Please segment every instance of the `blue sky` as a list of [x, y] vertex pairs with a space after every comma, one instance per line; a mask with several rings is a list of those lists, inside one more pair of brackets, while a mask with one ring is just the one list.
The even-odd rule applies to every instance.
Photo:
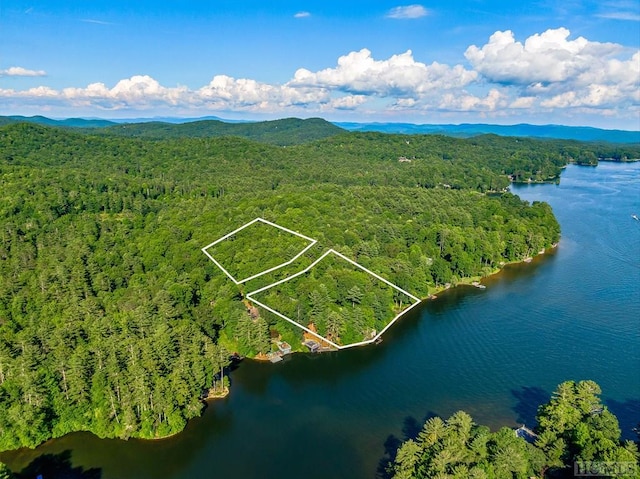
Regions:
[[209, 115], [241, 119], [320, 116], [332, 120], [359, 121], [402, 121], [418, 123], [554, 123], [640, 130], [640, 2], [636, 0], [587, 1], [580, 0], [524, 2], [488, 0], [412, 2], [376, 1], [154, 1], [44, 1], [0, 0], [0, 114], [126, 118], [162, 116], [196, 117]]

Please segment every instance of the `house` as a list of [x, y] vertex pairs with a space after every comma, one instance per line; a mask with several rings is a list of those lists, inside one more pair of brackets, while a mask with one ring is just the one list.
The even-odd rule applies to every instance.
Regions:
[[303, 344], [313, 353], [318, 352], [320, 348], [320, 344], [314, 340], [308, 339], [306, 340], [305, 340]]
[[286, 354], [290, 354], [291, 352], [291, 346], [286, 342], [285, 342], [280, 341], [276, 343], [279, 351], [284, 355]]

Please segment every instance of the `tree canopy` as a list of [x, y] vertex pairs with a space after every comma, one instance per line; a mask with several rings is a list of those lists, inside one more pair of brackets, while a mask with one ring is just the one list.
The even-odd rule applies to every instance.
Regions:
[[616, 462], [628, 465], [627, 471], [635, 469], [637, 473], [623, 474], [617, 477], [629, 479], [640, 477], [638, 446], [630, 441], [621, 441], [617, 418], [601, 403], [599, 386], [593, 381], [568, 381], [559, 385], [549, 402], [540, 406], [537, 418], [538, 423], [536, 440], [533, 444], [515, 434], [513, 429], [505, 427], [496, 432], [491, 432], [487, 427], [477, 425], [467, 413], [459, 411], [446, 420], [437, 417], [429, 418], [416, 438], [409, 439], [400, 446], [390, 469], [393, 479], [468, 479], [522, 479], [550, 477], [574, 477], [574, 465], [577, 461]]
[[[504, 190], [511, 176], [542, 178], [557, 175], [568, 157], [564, 150], [576, 144], [494, 138], [463, 140], [443, 137], [345, 133], [295, 146], [275, 146], [234, 137], [147, 139], [97, 135], [30, 124], [12, 124], [0, 128], [0, 449], [30, 446], [71, 431], [88, 430], [102, 437], [159, 437], [179, 431], [204, 407], [201, 398], [217, 380], [232, 351], [251, 356], [271, 349], [270, 338], [281, 336], [296, 346], [301, 338], [294, 325], [252, 309], [244, 294], [301, 269], [320, 255], [315, 246], [294, 264], [244, 285], [235, 285], [201, 252], [202, 247], [259, 216], [319, 240], [416, 296], [425, 297], [446, 282], [454, 284], [462, 278], [490, 274], [505, 262], [523, 260], [558, 241], [561, 230], [548, 204], [525, 202]], [[258, 234], [241, 239], [265, 258], [286, 256], [300, 245], [295, 238], [276, 237], [253, 243]], [[359, 311], [358, 302], [370, 292], [354, 278], [334, 298], [344, 314]], [[303, 295], [311, 311], [321, 311], [322, 289], [318, 284], [319, 296]], [[255, 270], [248, 256], [231, 260], [239, 272]], [[593, 151], [593, 145], [578, 144], [579, 149]], [[327, 280], [329, 298], [335, 287]]]

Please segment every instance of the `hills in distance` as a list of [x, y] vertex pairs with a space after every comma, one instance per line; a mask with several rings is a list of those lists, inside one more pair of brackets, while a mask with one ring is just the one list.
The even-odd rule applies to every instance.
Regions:
[[70, 118], [66, 119], [53, 119], [42, 116], [33, 116], [29, 117], [17, 115], [11, 116], [0, 116], [0, 126], [15, 123], [25, 122], [57, 127], [84, 128], [98, 128], [111, 126], [117, 124], [111, 120], [98, 119]]
[[284, 146], [304, 143], [329, 137], [347, 131], [374, 132], [410, 134], [438, 134], [455, 137], [465, 138], [487, 134], [517, 137], [529, 137], [617, 143], [640, 143], [640, 131], [610, 130], [589, 127], [519, 124], [513, 125], [471, 124], [357, 123], [353, 122], [340, 122], [332, 123], [320, 118], [301, 119], [293, 118], [254, 122], [243, 122], [224, 120], [213, 117], [207, 117], [194, 119], [180, 118], [117, 120], [71, 118], [58, 120], [40, 116], [0, 116], [0, 125], [21, 122], [37, 123], [49, 126], [87, 130], [94, 134], [112, 136], [137, 137], [153, 139], [180, 138], [185, 137], [192, 138], [226, 136], [237, 136], [260, 142]]
[[278, 145], [282, 146], [300, 144], [329, 137], [346, 131], [320, 118], [303, 119], [291, 118], [270, 121], [234, 123], [213, 119], [203, 119], [178, 123], [170, 123], [166, 121], [142, 121], [134, 123], [117, 123], [112, 121], [93, 119], [86, 120], [82, 119], [53, 120], [42, 116], [34, 117], [0, 117], [0, 125], [18, 122], [26, 122], [81, 130], [86, 133], [90, 133], [103, 136], [110, 136], [133, 137], [151, 139], [195, 138], [234, 136], [241, 137], [262, 143]]
[[612, 130], [580, 126], [546, 125], [519, 124], [513, 125], [473, 124], [421, 124], [399, 123], [335, 123], [348, 131], [372, 131], [388, 133], [411, 134], [440, 134], [457, 137], [466, 138], [486, 134], [494, 134], [502, 136], [548, 138], [553, 139], [569, 139], [583, 141], [604, 141], [614, 143], [640, 143], [640, 131]]

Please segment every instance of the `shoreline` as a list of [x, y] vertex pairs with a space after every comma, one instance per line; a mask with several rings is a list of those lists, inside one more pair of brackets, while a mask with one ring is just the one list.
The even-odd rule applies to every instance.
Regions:
[[499, 267], [495, 269], [489, 274], [485, 276], [475, 276], [462, 278], [455, 284], [445, 285], [434, 289], [433, 293], [431, 293], [426, 297], [421, 300], [424, 301], [437, 299], [437, 295], [453, 288], [460, 286], [470, 286], [482, 289], [485, 289], [479, 287], [483, 285], [483, 281], [500, 274], [506, 266], [514, 265], [529, 264], [537, 258], [545, 254], [550, 251], [555, 250], [559, 246], [560, 240], [559, 241], [546, 248], [543, 249], [534, 255], [520, 260], [505, 262], [501, 262]]
[[[559, 246], [559, 241], [530, 257], [517, 261], [506, 262], [490, 274], [482, 277], [476, 276], [463, 278], [454, 285], [453, 284], [446, 287], [435, 288], [433, 292], [421, 300], [421, 302], [437, 299], [437, 295], [448, 290], [461, 286], [478, 287], [471, 283], [478, 282], [480, 285], [484, 279], [493, 277], [501, 273], [506, 266], [528, 263], [551, 250], [555, 250]], [[206, 396], [201, 396], [200, 400], [204, 405], [203, 411], [197, 416], [187, 421], [187, 425], [192, 420], [202, 416], [210, 404], [218, 400], [226, 398], [230, 393], [231, 386], [225, 386], [222, 392], [211, 394], [211, 390]], [[115, 437], [109, 438], [127, 441], [131, 439], [143, 441], [160, 441], [170, 439], [184, 432], [184, 429], [163, 436], [151, 437], [146, 437], [132, 436], [126, 439]], [[243, 359], [264, 363], [269, 362], [265, 354], [260, 357], [247, 357]], [[291, 356], [297, 353], [314, 354], [303, 350], [298, 351], [294, 350], [286, 356]], [[35, 447], [36, 448], [52, 440], [59, 439], [59, 437], [52, 437]], [[94, 434], [92, 431], [85, 431]]]
[[[503, 272], [504, 268], [513, 265], [529, 264], [537, 258], [551, 251], [555, 250], [559, 246], [560, 240], [557, 242], [533, 255], [517, 261], [501, 262], [499, 267], [494, 269], [491, 273], [485, 276], [475, 276], [462, 278], [454, 284], [443, 285], [439, 287], [435, 287], [427, 296], [421, 298], [421, 302], [424, 302], [438, 299], [438, 295], [451, 289], [461, 286], [465, 286], [474, 287], [480, 289], [484, 289], [487, 287], [482, 283], [487, 279], [492, 278]], [[269, 362], [269, 358], [265, 355], [261, 353], [253, 357], [246, 357], [246, 359], [263, 363]], [[287, 356], [299, 353], [312, 354], [318, 354], [302, 350], [292, 350]], [[370, 346], [370, 344], [365, 344], [364, 346]], [[336, 349], [331, 351], [340, 351]]]
[[[195, 419], [200, 417], [204, 414], [204, 410], [214, 401], [226, 398], [230, 393], [230, 387], [226, 385], [221, 392], [216, 392], [212, 393], [210, 389], [206, 396], [202, 396], [200, 399], [204, 406], [202, 413], [198, 416], [191, 419]], [[168, 439], [183, 433], [185, 429], [183, 428], [182, 430], [171, 433], [163, 436], [151, 437], [132, 437], [129, 439], [135, 439], [143, 441], [160, 441]], [[186, 421], [188, 425], [188, 422], [192, 420], [190, 419]]]

